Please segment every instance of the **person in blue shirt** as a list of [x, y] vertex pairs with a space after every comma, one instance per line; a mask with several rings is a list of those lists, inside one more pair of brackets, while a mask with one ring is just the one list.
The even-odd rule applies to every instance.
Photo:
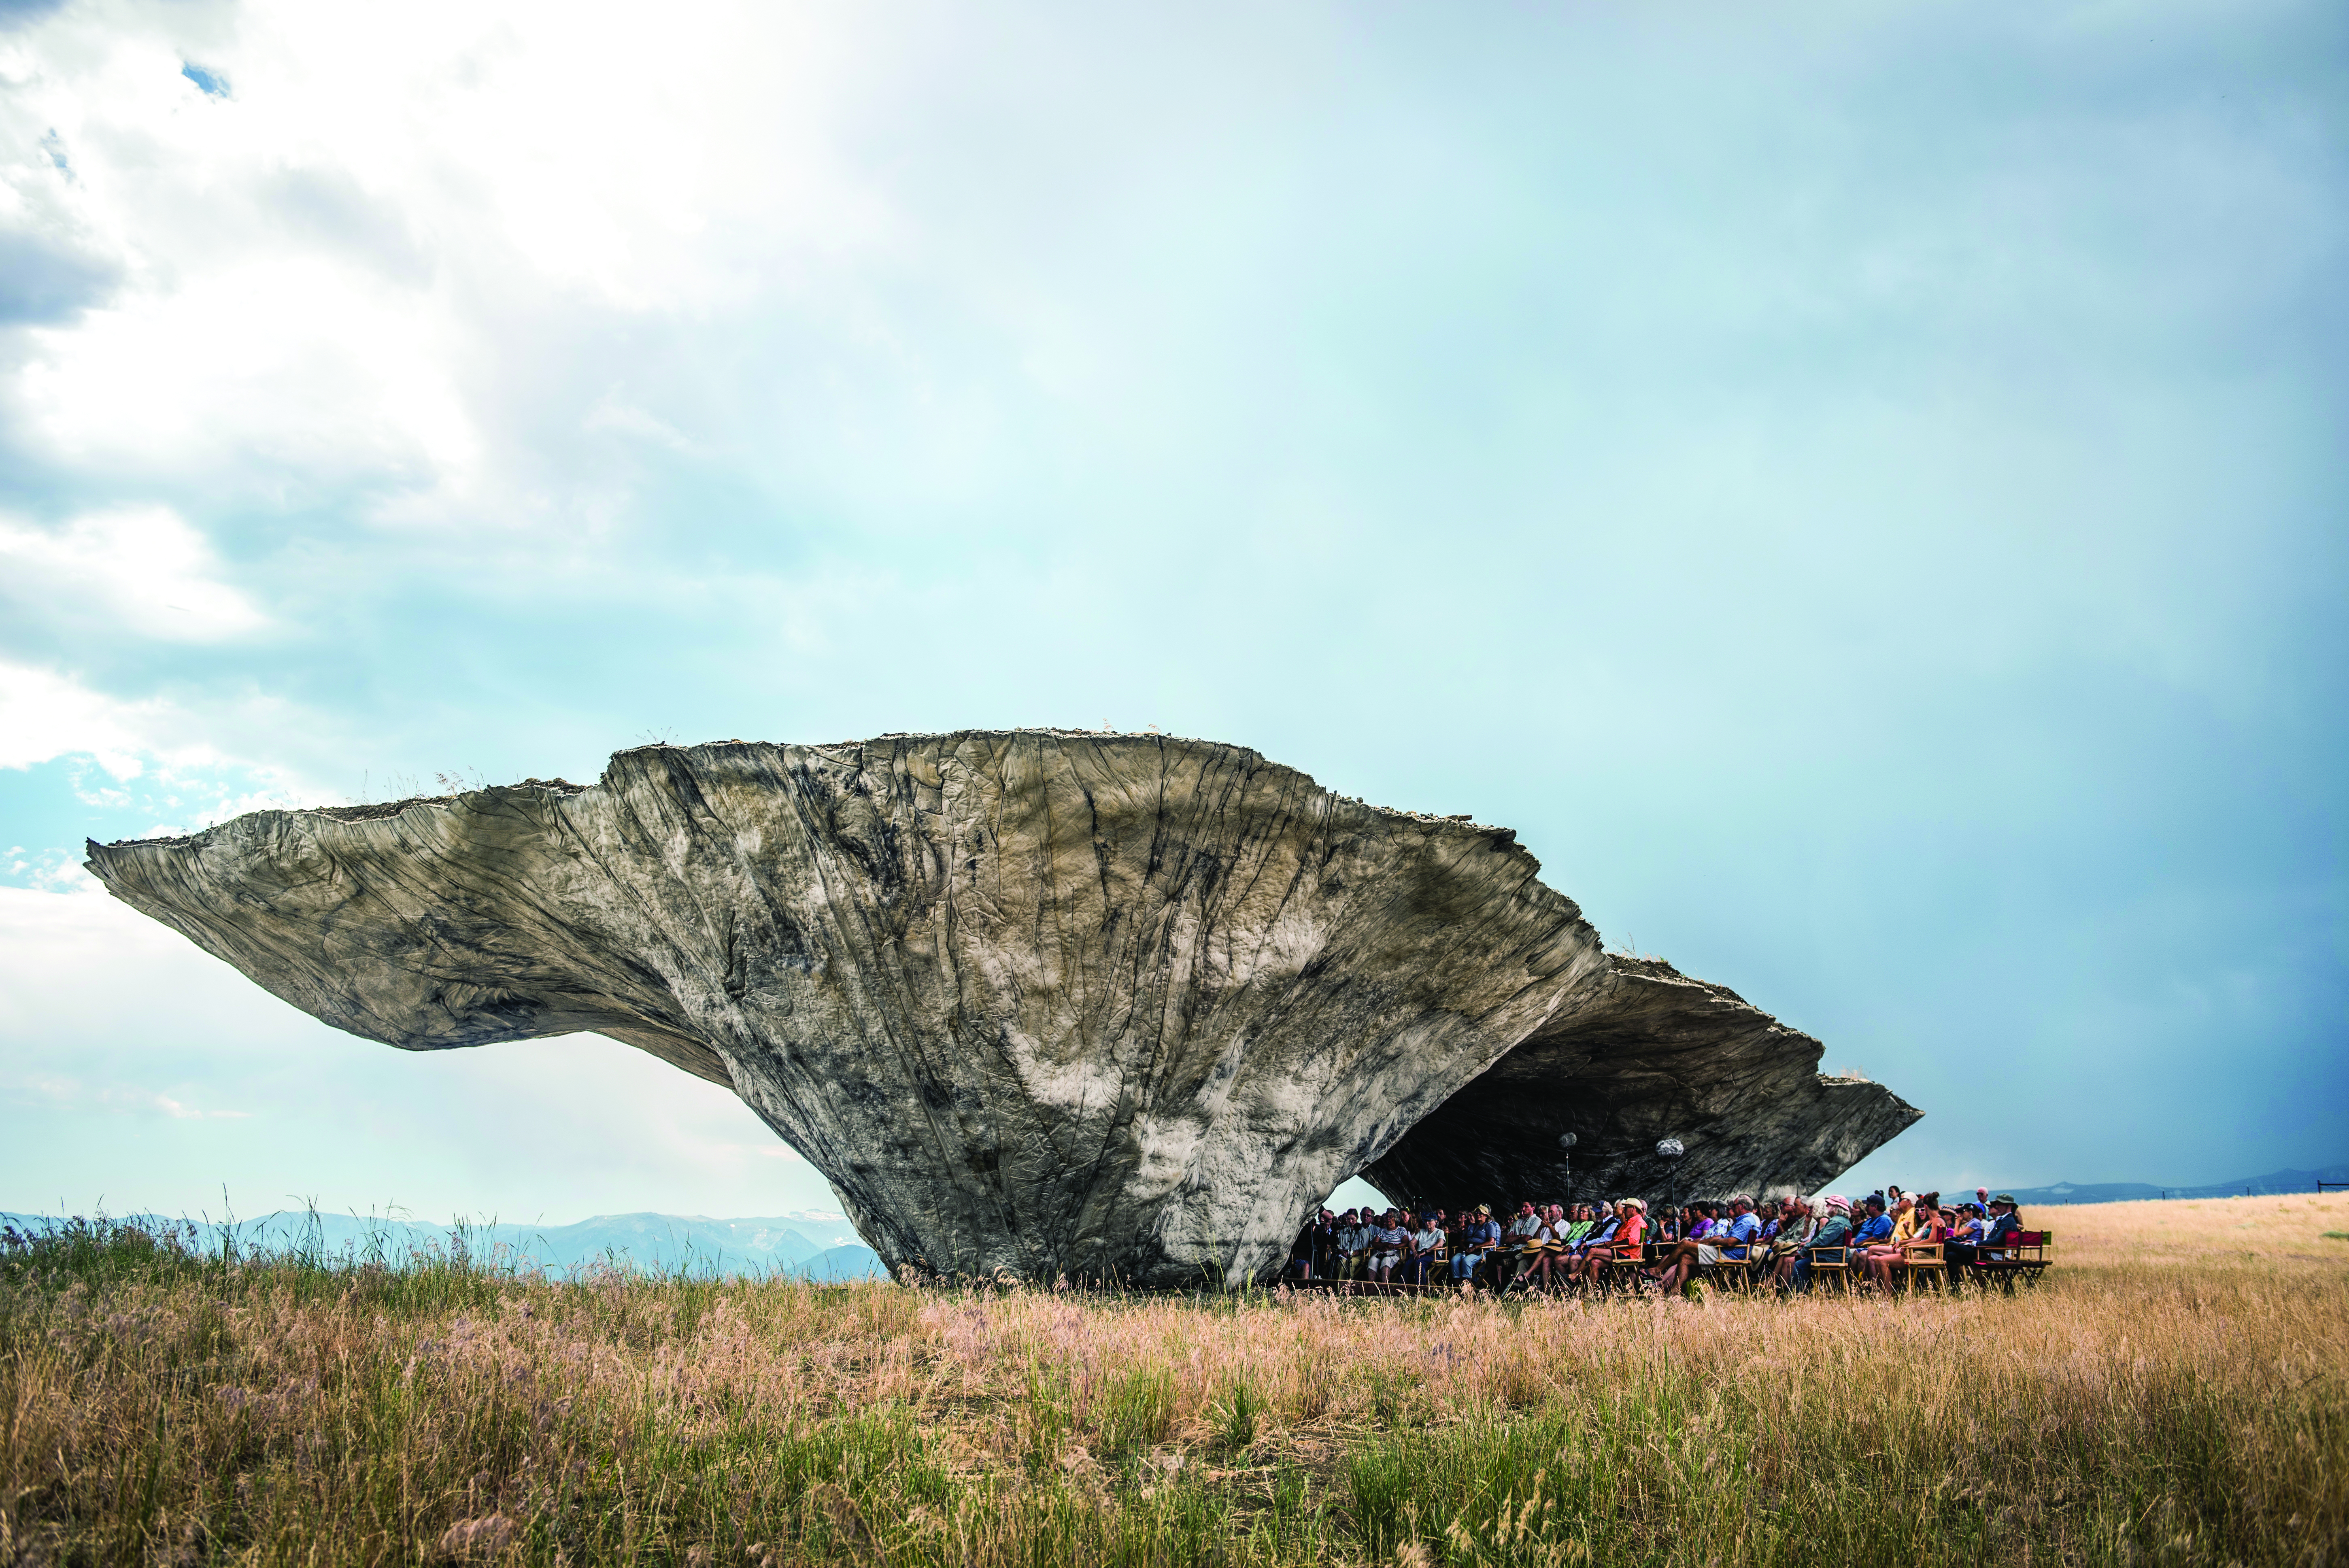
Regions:
[[1716, 1222], [1703, 1232], [1701, 1239], [1682, 1240], [1651, 1274], [1667, 1292], [1683, 1288], [1696, 1267], [1732, 1263], [1749, 1263], [1754, 1256], [1764, 1226], [1751, 1197], [1742, 1194], [1731, 1200], [1729, 1219]]
[[1493, 1215], [1489, 1205], [1480, 1204], [1463, 1229], [1462, 1240], [1453, 1247], [1450, 1262], [1452, 1278], [1456, 1282], [1472, 1282], [1479, 1264], [1498, 1247], [1502, 1235], [1502, 1227]]
[[1849, 1244], [1856, 1249], [1889, 1244], [1895, 1224], [1887, 1211], [1887, 1202], [1883, 1195], [1871, 1193], [1865, 1202], [1868, 1217], [1854, 1233]]

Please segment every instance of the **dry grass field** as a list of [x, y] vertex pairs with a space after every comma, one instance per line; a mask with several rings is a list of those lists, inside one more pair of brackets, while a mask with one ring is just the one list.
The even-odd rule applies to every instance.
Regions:
[[197, 1257], [135, 1233], [92, 1228], [0, 1251], [0, 1564], [523, 1563], [989, 1564], [1202, 1563], [2329, 1563], [2349, 1558], [2349, 1195], [2044, 1210], [2062, 1262], [2036, 1293], [1891, 1299], [1341, 1300], [1317, 1295], [1128, 1298], [631, 1278], [550, 1283], [445, 1256], [380, 1266]]

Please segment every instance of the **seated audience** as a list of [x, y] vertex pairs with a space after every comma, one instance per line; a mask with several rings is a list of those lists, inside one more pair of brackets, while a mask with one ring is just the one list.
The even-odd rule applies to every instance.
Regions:
[[1481, 1203], [1464, 1228], [1461, 1236], [1454, 1239], [1450, 1259], [1452, 1277], [1455, 1282], [1473, 1283], [1478, 1267], [1499, 1247], [1503, 1233], [1489, 1206]]
[[1911, 1251], [1940, 1243], [1948, 1233], [1932, 1202], [1937, 1194], [1926, 1194], [1920, 1198], [1900, 1200], [1908, 1208], [1900, 1222], [1897, 1221], [1890, 1243], [1869, 1247], [1861, 1258], [1868, 1281], [1883, 1291], [1890, 1288], [1892, 1269], [1904, 1264]]
[[1885, 1197], [1871, 1193], [1866, 1203], [1867, 1216], [1852, 1234], [1850, 1257], [1863, 1274], [1872, 1273], [1869, 1261], [1879, 1252], [1889, 1257], [1899, 1251], [1894, 1242], [1895, 1222], [1887, 1212]]
[[1409, 1251], [1410, 1233], [1402, 1227], [1401, 1211], [1391, 1208], [1385, 1212], [1381, 1224], [1371, 1234], [1369, 1255], [1370, 1277], [1381, 1284], [1392, 1284], [1393, 1272]]
[[1778, 1291], [1784, 1292], [1791, 1288], [1795, 1265], [1800, 1253], [1817, 1227], [1809, 1203], [1795, 1195], [1783, 1199], [1767, 1249], [1769, 1276]]
[[1371, 1250], [1376, 1228], [1366, 1211], [1350, 1210], [1340, 1219], [1340, 1243], [1343, 1255], [1343, 1277], [1350, 1280], [1364, 1278], [1369, 1272]]
[[1516, 1284], [1525, 1265], [1524, 1244], [1538, 1233], [1543, 1222], [1531, 1202], [1521, 1202], [1516, 1215], [1506, 1228], [1503, 1247], [1494, 1255], [1491, 1285], [1497, 1290]]
[[1991, 1208], [1992, 1217], [1981, 1244], [1984, 1249], [1995, 1251], [2001, 1255], [2016, 1233], [2024, 1229], [2023, 1220], [2012, 1195], [2002, 1193], [1994, 1200]]
[[1419, 1227], [1410, 1235], [1409, 1281], [1416, 1285], [1433, 1283], [1433, 1272], [1446, 1246], [1447, 1239], [1439, 1211], [1423, 1219]]
[[1580, 1236], [1568, 1243], [1569, 1264], [1568, 1277], [1572, 1278], [1578, 1271], [1578, 1264], [1591, 1250], [1609, 1243], [1620, 1223], [1621, 1217], [1611, 1203], [1602, 1201], [1593, 1212], [1590, 1223]]
[[1851, 1244], [1853, 1232], [1850, 1202], [1843, 1195], [1828, 1195], [1821, 1201], [1821, 1218], [1796, 1259], [1790, 1277], [1796, 1291], [1807, 1293], [1810, 1288], [1812, 1266], [1816, 1253], [1821, 1250], [1845, 1248]]
[[1708, 1228], [1700, 1239], [1682, 1241], [1649, 1274], [1667, 1292], [1683, 1288], [1697, 1266], [1713, 1266], [1726, 1263], [1750, 1263], [1762, 1227], [1750, 1197], [1741, 1194], [1730, 1202], [1731, 1219]]
[[1603, 1237], [1591, 1244], [1578, 1262], [1569, 1265], [1568, 1279], [1578, 1277], [1588, 1284], [1596, 1284], [1610, 1263], [1626, 1258], [1636, 1262], [1643, 1257], [1647, 1204], [1639, 1198], [1625, 1198], [1616, 1202], [1617, 1219]]

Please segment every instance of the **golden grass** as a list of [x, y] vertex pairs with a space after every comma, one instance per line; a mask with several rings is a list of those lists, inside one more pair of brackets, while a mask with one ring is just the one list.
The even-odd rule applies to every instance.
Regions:
[[0, 1562], [407, 1563], [2313, 1563], [2349, 1553], [2349, 1196], [2044, 1209], [2062, 1261], [2036, 1293], [1889, 1300], [1350, 1301], [1282, 1293], [1207, 1300], [606, 1278], [575, 1284], [522, 1279], [440, 1259], [388, 1270], [198, 1260], [119, 1234], [8, 1251], [0, 1265]]

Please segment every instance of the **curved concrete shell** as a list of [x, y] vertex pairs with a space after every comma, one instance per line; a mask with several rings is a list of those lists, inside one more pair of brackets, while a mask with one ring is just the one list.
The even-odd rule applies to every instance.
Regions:
[[253, 813], [189, 838], [90, 847], [89, 867], [112, 892], [326, 1023], [406, 1049], [437, 1049], [593, 1030], [733, 1089], [828, 1179], [884, 1261], [947, 1273], [1117, 1278], [1151, 1285], [1260, 1277], [1277, 1265], [1305, 1212], [1360, 1170], [1397, 1193], [1542, 1191], [1559, 1128], [1586, 1129], [1610, 1181], [1645, 1180], [1635, 1145], [1658, 1127], [1692, 1139], [1688, 1170], [1800, 1180], [1887, 1138], [1915, 1113], [1816, 1079], [1817, 1047], [1716, 989], [1607, 956], [1572, 901], [1547, 887], [1510, 830], [1364, 806], [1243, 748], [1168, 738], [1023, 730], [895, 737], [823, 747], [731, 742], [620, 752], [595, 787], [538, 781], [388, 806]]

